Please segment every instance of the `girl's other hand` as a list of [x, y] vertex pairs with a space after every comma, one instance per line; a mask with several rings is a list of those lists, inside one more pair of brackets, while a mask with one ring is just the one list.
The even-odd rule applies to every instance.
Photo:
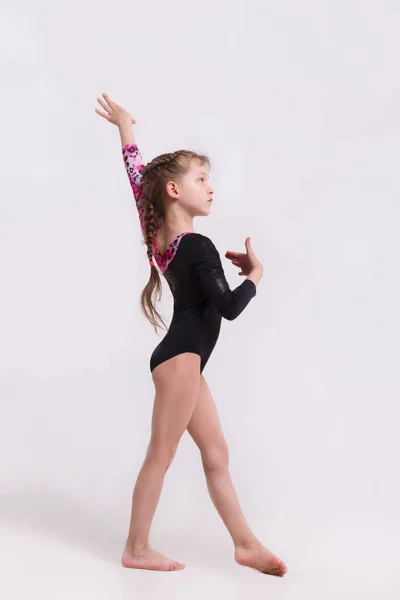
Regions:
[[260, 271], [263, 271], [263, 267], [261, 263], [257, 258], [251, 246], [250, 237], [245, 239], [246, 253], [242, 253], [230, 251], [225, 252], [225, 257], [231, 260], [232, 264], [240, 268], [241, 270], [238, 275], [248, 276], [255, 268], [260, 269]]
[[99, 115], [106, 119], [113, 124], [119, 127], [122, 124], [127, 122], [131, 124], [135, 124], [136, 122], [128, 112], [109, 98], [104, 92], [102, 95], [105, 101], [97, 97], [97, 99], [101, 106], [106, 110], [106, 114], [96, 109], [95, 110]]

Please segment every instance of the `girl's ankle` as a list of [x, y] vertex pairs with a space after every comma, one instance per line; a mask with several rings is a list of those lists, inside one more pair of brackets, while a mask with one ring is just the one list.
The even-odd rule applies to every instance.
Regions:
[[130, 540], [128, 537], [125, 548], [127, 552], [131, 554], [149, 551], [150, 549], [150, 545], [149, 545], [148, 541], [146, 541], [135, 539]]
[[250, 536], [250, 537], [239, 540], [235, 543], [234, 542], [235, 549], [241, 548], [244, 549], [250, 549], [254, 547], [259, 544], [259, 540], [254, 536]]

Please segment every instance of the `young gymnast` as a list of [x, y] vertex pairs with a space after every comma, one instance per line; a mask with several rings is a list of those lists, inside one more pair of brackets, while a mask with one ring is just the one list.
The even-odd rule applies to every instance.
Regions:
[[150, 357], [150, 368], [155, 389], [150, 442], [133, 493], [129, 533], [121, 560], [123, 567], [168, 571], [182, 569], [186, 565], [166, 557], [149, 545], [149, 533], [161, 492], [165, 475], [174, 457], [181, 437], [186, 429], [199, 448], [209, 493], [214, 505], [232, 537], [236, 562], [268, 574], [283, 576], [287, 571], [286, 565], [262, 545], [250, 529], [242, 512], [228, 469], [229, 455], [214, 401], [202, 372], [218, 339], [222, 317], [233, 321], [256, 294], [256, 287], [263, 274], [263, 267], [252, 249], [249, 238], [245, 239], [246, 253], [229, 251], [225, 254], [246, 278], [234, 291], [229, 288], [218, 251], [210, 238], [193, 230], [193, 217], [209, 215], [214, 191], [208, 180], [209, 162], [207, 156], [184, 150], [158, 156], [145, 166], [132, 132], [132, 124], [137, 123], [128, 112], [103, 94], [104, 99], [96, 98], [106, 113], [95, 109], [97, 113], [119, 128], [124, 162], [134, 195], [151, 270], [149, 280], [141, 295], [141, 309], [157, 331], [160, 322], [167, 328], [155, 306], [155, 300], [161, 296], [162, 284], [154, 259], [172, 291], [174, 302], [173, 316], [167, 332]]

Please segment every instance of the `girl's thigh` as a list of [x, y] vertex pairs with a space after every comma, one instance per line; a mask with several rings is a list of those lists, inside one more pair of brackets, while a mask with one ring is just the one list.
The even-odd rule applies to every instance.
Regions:
[[163, 362], [153, 370], [152, 376], [155, 387], [155, 397], [153, 409], [151, 429], [151, 443], [152, 447], [175, 449], [190, 420], [198, 397], [200, 384], [200, 355], [189, 352], [185, 352]]

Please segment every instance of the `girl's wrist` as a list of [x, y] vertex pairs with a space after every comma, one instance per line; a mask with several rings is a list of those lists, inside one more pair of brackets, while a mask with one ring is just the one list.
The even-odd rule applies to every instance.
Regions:
[[257, 285], [263, 276], [263, 269], [262, 265], [258, 265], [251, 270], [247, 278], [250, 279]]
[[121, 122], [118, 127], [121, 139], [122, 148], [123, 147], [129, 144], [135, 144], [135, 141], [132, 129], [132, 121], [130, 120], [131, 121], [126, 120]]

